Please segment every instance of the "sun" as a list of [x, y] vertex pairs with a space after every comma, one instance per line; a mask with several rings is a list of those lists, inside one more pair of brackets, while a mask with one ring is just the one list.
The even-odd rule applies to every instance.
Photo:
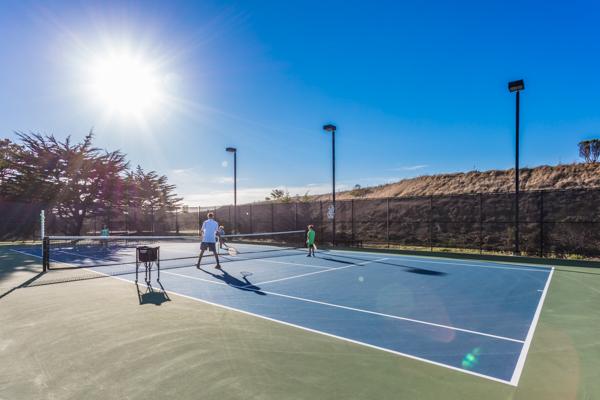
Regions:
[[112, 113], [127, 115], [143, 116], [155, 110], [161, 102], [161, 86], [158, 72], [152, 64], [138, 56], [131, 55], [126, 52], [119, 52], [96, 58], [90, 69], [90, 82], [91, 94], [95, 100]]

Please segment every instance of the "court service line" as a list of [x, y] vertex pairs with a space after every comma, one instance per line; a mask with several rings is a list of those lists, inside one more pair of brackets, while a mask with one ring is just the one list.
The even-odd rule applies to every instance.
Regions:
[[[234, 256], [235, 258], [239, 258], [245, 260], [257, 260], [261, 262], [271, 263], [278, 264], [290, 265], [319, 269], [324, 269], [328, 270], [332, 267], [328, 267], [317, 265], [306, 264], [281, 261], [268, 260], [263, 258], [257, 257], [259, 258], [250, 258], [246, 257]], [[295, 256], [295, 254], [293, 254], [289, 256]]]
[[510, 383], [517, 387], [525, 362], [533, 337], [541, 312], [550, 284], [554, 272], [554, 268], [552, 268], [545, 285], [533, 318], [523, 346], [513, 373]]
[[[476, 335], [490, 337], [496, 339], [524, 344], [524, 341], [516, 339], [467, 329], [420, 320], [383, 313], [331, 303], [315, 300], [299, 297], [260, 289], [254, 289], [249, 285], [242, 286], [232, 285], [224, 283], [182, 274], [175, 273], [168, 271], [163, 271], [165, 274], [178, 276], [184, 278], [202, 281], [204, 282], [230, 286], [240, 289], [265, 293], [271, 295], [290, 299], [305, 302], [336, 308], [389, 318], [404, 321], [450, 330], [463, 332]], [[253, 283], [252, 286], [258, 286], [260, 283]]]
[[386, 258], [381, 258], [379, 259], [371, 260], [359, 263], [356, 263], [344, 266], [343, 267], [331, 268], [324, 270], [314, 272], [306, 273], [288, 277], [282, 278], [266, 281], [259, 282], [254, 285], [259, 285], [277, 282], [289, 280], [298, 278], [308, 276], [314, 275], [327, 272], [341, 270], [352, 267], [361, 266], [367, 265], [372, 263], [376, 263], [388, 259]]

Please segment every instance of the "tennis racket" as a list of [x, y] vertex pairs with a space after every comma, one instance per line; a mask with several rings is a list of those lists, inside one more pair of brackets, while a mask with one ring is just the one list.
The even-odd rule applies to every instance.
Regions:
[[237, 256], [238, 252], [235, 248], [230, 246], [227, 250], [229, 255], [232, 256]]
[[243, 278], [245, 278], [252, 275], [254, 274], [251, 272], [245, 271], [241, 271], [240, 274], [241, 274]]

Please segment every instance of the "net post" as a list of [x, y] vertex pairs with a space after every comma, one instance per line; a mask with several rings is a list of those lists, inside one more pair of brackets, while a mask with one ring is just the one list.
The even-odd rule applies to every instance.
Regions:
[[42, 240], [43, 241], [45, 237], [45, 211], [43, 208], [40, 212], [40, 237]]
[[49, 237], [45, 236], [44, 235], [42, 242], [42, 260], [43, 272], [45, 272], [49, 270]]

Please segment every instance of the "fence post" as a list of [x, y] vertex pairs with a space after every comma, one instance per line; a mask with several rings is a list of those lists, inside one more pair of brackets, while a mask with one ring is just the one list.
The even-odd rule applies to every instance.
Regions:
[[351, 199], [351, 229], [352, 241], [356, 240], [355, 239], [355, 235], [354, 220], [354, 201], [355, 200]]
[[198, 205], [198, 236], [202, 236], [202, 225], [200, 223], [200, 205]]
[[540, 227], [540, 257], [544, 257], [544, 190], [540, 191], [540, 215], [539, 219]]
[[388, 249], [390, 246], [390, 233], [389, 214], [390, 208], [389, 210], [390, 200], [389, 198], [386, 198], [386, 239]]
[[293, 204], [295, 205], [294, 216], [294, 230], [296, 230], [298, 229], [297, 225], [298, 209], [298, 203], [296, 202]]
[[431, 195], [430, 198], [429, 219], [429, 233], [430, 251], [433, 252], [433, 195]]
[[271, 203], [271, 232], [274, 232], [274, 203]]
[[479, 193], [479, 242], [480, 254], [482, 254], [483, 250], [483, 206], [482, 193]]
[[152, 207], [151, 210], [151, 232], [154, 233], [155, 231], [155, 220], [154, 207]]
[[253, 215], [253, 204], [250, 204], [249, 210], [250, 224], [250, 232], [248, 233], [254, 233]]
[[324, 226], [323, 215], [323, 210], [322, 201], [319, 201], [320, 209], [320, 235], [323, 239], [324, 241], [324, 231], [323, 224]]

